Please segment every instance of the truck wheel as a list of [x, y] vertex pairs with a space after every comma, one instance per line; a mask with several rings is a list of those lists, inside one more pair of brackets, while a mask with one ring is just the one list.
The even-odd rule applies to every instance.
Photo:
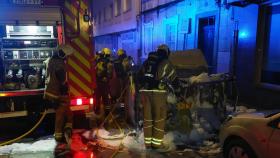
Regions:
[[224, 151], [223, 149], [224, 158], [257, 158], [256, 154], [247, 142], [241, 139], [236, 139], [236, 138], [228, 141], [227, 144], [224, 145]]

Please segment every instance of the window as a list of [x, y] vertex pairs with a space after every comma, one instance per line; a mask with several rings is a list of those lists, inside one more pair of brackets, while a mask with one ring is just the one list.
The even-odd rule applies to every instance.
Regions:
[[132, 0], [124, 0], [123, 7], [123, 12], [127, 12], [127, 11], [131, 10], [132, 5], [132, 1], [131, 3]]
[[104, 9], [105, 19], [105, 21], [107, 21], [111, 19], [112, 19], [113, 6], [111, 5], [107, 7]]
[[119, 16], [121, 13], [121, 0], [114, 0], [114, 16]]
[[177, 32], [178, 24], [178, 16], [175, 16], [164, 20], [164, 32], [163, 37], [165, 40], [165, 45], [166, 43], [169, 47], [171, 51], [173, 51], [177, 50], [177, 34], [178, 30]]
[[280, 89], [280, 35], [279, 37], [280, 32], [279, 27], [280, 29], [280, 5], [275, 5], [277, 6], [271, 6], [267, 7], [263, 13], [263, 16], [265, 20], [265, 27], [261, 28], [263, 32], [264, 39], [262, 45], [263, 49], [263, 55], [261, 58], [261, 62], [262, 66], [259, 71], [260, 72], [259, 79], [260, 82], [266, 84], [279, 87]]

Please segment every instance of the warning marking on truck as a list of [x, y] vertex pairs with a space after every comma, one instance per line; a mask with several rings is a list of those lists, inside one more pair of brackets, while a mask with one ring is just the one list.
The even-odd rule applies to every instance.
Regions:
[[[87, 0], [81, 0], [80, 7], [77, 1], [65, 1], [64, 16], [65, 14], [65, 31], [73, 33], [73, 34], [78, 33], [74, 40], [71, 40], [74, 38], [66, 38], [66, 43], [69, 43], [75, 51], [73, 55], [67, 59], [68, 69], [68, 76], [70, 95], [75, 96], [92, 96], [92, 77], [91, 73], [92, 71], [91, 61], [89, 60], [93, 58], [93, 54], [91, 54], [91, 47], [90, 38], [88, 33], [90, 27], [88, 22], [83, 22], [83, 15], [88, 8], [87, 5]], [[79, 13], [79, 25], [77, 25], [77, 13]], [[80, 31], [78, 32], [78, 26], [80, 26]]]

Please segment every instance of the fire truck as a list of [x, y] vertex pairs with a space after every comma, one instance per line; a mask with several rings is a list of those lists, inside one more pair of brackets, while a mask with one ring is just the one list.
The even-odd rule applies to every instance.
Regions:
[[[46, 69], [43, 62], [52, 56], [58, 46], [62, 44], [68, 44], [73, 48], [74, 52], [71, 56], [67, 58], [67, 79], [69, 87], [69, 93], [71, 100], [71, 110], [76, 111], [83, 111], [88, 114], [93, 105], [92, 91], [94, 86], [93, 55], [92, 31], [91, 0], [1, 0], [0, 5], [0, 119], [6, 118], [27, 116], [32, 113], [39, 113], [46, 109], [43, 98], [44, 88], [44, 82]], [[49, 112], [53, 112], [53, 109], [48, 108]]]

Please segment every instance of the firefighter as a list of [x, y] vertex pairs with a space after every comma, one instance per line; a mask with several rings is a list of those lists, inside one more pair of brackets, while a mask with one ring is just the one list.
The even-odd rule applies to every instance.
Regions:
[[131, 72], [132, 66], [133, 61], [131, 57], [127, 56], [126, 51], [123, 49], [119, 49], [117, 52], [117, 58], [114, 62], [114, 68], [116, 75], [116, 79], [114, 83], [118, 83], [116, 84], [111, 84], [111, 90], [112, 94], [114, 91], [114, 98], [117, 99], [123, 103], [124, 103], [125, 111], [125, 118], [128, 123], [132, 126], [136, 125], [135, 124], [134, 115], [134, 99], [133, 97], [135, 92], [133, 91], [134, 89], [134, 83]]
[[66, 56], [67, 56], [73, 53], [73, 51], [71, 47], [67, 45], [63, 45], [59, 47], [57, 52], [50, 58], [45, 62], [46, 66], [46, 75], [45, 86], [44, 99], [45, 99], [51, 102], [56, 111], [55, 126], [55, 131], [54, 135], [55, 139], [58, 143], [69, 143], [67, 139], [71, 138], [72, 130], [73, 115], [71, 110], [70, 109], [68, 94], [68, 87], [66, 77], [66, 67], [65, 62]]
[[111, 56], [112, 51], [108, 48], [103, 48], [101, 53], [99, 57], [96, 62], [96, 77], [97, 85], [95, 93], [96, 103], [95, 109], [94, 109], [96, 114], [100, 114], [101, 110], [101, 105], [102, 103], [105, 108], [105, 114], [106, 116], [109, 112], [111, 108], [110, 106], [109, 85], [109, 81], [112, 77], [113, 73], [113, 66]]
[[170, 51], [167, 45], [160, 45], [156, 52], [151, 52], [146, 60], [143, 64], [139, 74], [140, 80], [141, 88], [140, 88], [141, 102], [143, 106], [144, 116], [144, 137], [145, 145], [147, 149], [153, 148], [154, 149], [158, 149], [158, 151], [166, 150], [167, 146], [162, 143], [164, 135], [165, 122], [167, 110], [167, 88], [168, 83], [172, 83], [176, 77], [176, 73], [174, 68], [170, 62], [169, 63], [168, 58]]

